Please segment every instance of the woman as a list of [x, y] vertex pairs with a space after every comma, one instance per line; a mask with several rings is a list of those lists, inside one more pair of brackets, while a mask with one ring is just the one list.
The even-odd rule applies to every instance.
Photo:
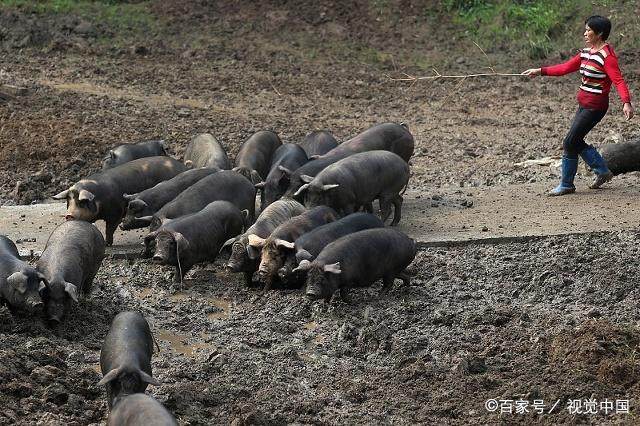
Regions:
[[628, 88], [621, 74], [616, 56], [612, 48], [606, 42], [611, 30], [611, 20], [601, 16], [591, 16], [585, 22], [584, 38], [587, 47], [583, 49], [575, 56], [565, 63], [547, 67], [528, 69], [521, 74], [533, 77], [539, 75], [560, 76], [579, 71], [582, 77], [582, 83], [577, 95], [579, 106], [571, 127], [563, 142], [562, 174], [561, 183], [547, 194], [551, 196], [559, 196], [575, 192], [574, 179], [577, 169], [579, 154], [597, 176], [589, 188], [599, 188], [613, 177], [604, 160], [594, 147], [585, 143], [584, 138], [587, 134], [605, 115], [608, 109], [610, 88], [612, 81], [623, 103], [623, 112], [628, 121], [635, 115]]

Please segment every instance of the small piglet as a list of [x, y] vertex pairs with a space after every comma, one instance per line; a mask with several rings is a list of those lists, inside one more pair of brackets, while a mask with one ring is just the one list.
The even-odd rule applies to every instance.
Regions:
[[150, 425], [157, 426], [177, 426], [178, 424], [172, 414], [160, 403], [152, 397], [143, 393], [135, 393], [118, 399], [108, 418], [108, 426], [146, 426]]
[[23, 309], [32, 313], [42, 308], [43, 304], [40, 293], [45, 289], [45, 277], [28, 264], [20, 259], [17, 247], [8, 237], [0, 234], [0, 304], [5, 303], [12, 309]]
[[37, 264], [38, 271], [46, 278], [48, 288], [43, 292], [48, 320], [60, 322], [71, 301], [78, 302], [78, 290], [87, 295], [91, 288], [93, 279], [99, 268], [104, 257], [105, 247], [105, 241], [101, 233], [93, 224], [82, 221], [68, 221], [60, 225], [53, 231]]
[[155, 239], [155, 253], [153, 257], [153, 261], [160, 264], [168, 264], [176, 267], [175, 281], [179, 282], [194, 264], [206, 261], [214, 261], [226, 240], [241, 234], [248, 215], [248, 210], [241, 211], [233, 204], [227, 201], [214, 201], [199, 212], [181, 217], [162, 226], [145, 237], [145, 245], [150, 246]]
[[153, 338], [149, 325], [142, 315], [136, 312], [120, 312], [114, 319], [102, 347], [100, 357], [100, 364], [103, 377], [99, 384], [106, 386], [109, 407], [112, 407], [116, 399], [123, 396], [146, 391], [148, 384], [159, 385], [158, 381], [152, 377], [151, 358], [153, 351]]
[[395, 278], [401, 278], [405, 284], [409, 283], [410, 277], [405, 271], [406, 267], [412, 262], [416, 254], [416, 242], [397, 230], [386, 228], [375, 228], [361, 231], [342, 237], [326, 246], [313, 262], [303, 259], [295, 270], [307, 270], [306, 295], [311, 299], [324, 299], [329, 300], [336, 290], [340, 289], [342, 297], [346, 299], [346, 292], [352, 287], [367, 287], [379, 279], [383, 279], [383, 290], [389, 290]]

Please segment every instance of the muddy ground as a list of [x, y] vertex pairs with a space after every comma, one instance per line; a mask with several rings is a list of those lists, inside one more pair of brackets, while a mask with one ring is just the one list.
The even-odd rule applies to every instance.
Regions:
[[[533, 242], [430, 249], [420, 252], [413, 267], [418, 273], [411, 285], [380, 296], [378, 286], [353, 293], [354, 302], [309, 303], [299, 291], [276, 291], [263, 295], [222, 272], [220, 262], [195, 270], [180, 289], [170, 284], [170, 271], [141, 260], [105, 260], [89, 297], [81, 302], [59, 329], [52, 330], [38, 319], [11, 315], [4, 307], [0, 312], [0, 423], [83, 424], [105, 422], [107, 408], [97, 369], [100, 346], [113, 316], [123, 309], [138, 309], [150, 320], [161, 350], [153, 359], [154, 373], [164, 384], [149, 390], [185, 424], [380, 423], [636, 423], [640, 388], [640, 314], [637, 284], [638, 232], [624, 232], [553, 238]], [[179, 158], [192, 135], [206, 131], [215, 134], [232, 155], [251, 133], [264, 129], [276, 130], [286, 142], [300, 141], [312, 129], [327, 128], [343, 141], [373, 124], [385, 121], [405, 121], [417, 139], [409, 189], [430, 196], [450, 188], [539, 183], [555, 184], [557, 177], [549, 167], [517, 168], [513, 163], [561, 154], [561, 141], [575, 108], [576, 78], [524, 80], [518, 77], [467, 80], [459, 87], [448, 81], [408, 83], [390, 82], [385, 74], [429, 74], [428, 65], [453, 73], [465, 73], [487, 66], [487, 60], [470, 42], [433, 31], [433, 22], [409, 6], [394, 22], [375, 21], [375, 10], [364, 13], [300, 1], [298, 7], [278, 4], [240, 8], [204, 2], [158, 2], [153, 11], [166, 29], [112, 43], [109, 28], [60, 15], [43, 20], [26, 13], [2, 11], [0, 83], [26, 87], [27, 93], [0, 102], [0, 203], [38, 203], [99, 168], [101, 157], [115, 144], [159, 137], [168, 140], [172, 154]], [[486, 399], [543, 399], [545, 403], [590, 398], [631, 399], [631, 415], [571, 416], [565, 408], [548, 415], [500, 415], [484, 410]], [[610, 113], [587, 140], [599, 144], [637, 137], [637, 122], [624, 122], [614, 93]], [[500, 71], [518, 72], [533, 65], [519, 56], [488, 49], [489, 60]], [[628, 81], [638, 81], [637, 50], [618, 52]], [[588, 218], [589, 198], [575, 196], [575, 220]], [[571, 52], [560, 52], [548, 61], [558, 61]]]

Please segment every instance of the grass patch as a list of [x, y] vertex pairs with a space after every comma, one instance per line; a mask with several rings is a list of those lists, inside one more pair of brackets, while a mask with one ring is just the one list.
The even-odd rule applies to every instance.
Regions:
[[137, 32], [143, 32], [155, 29], [157, 25], [157, 19], [150, 11], [150, 1], [131, 3], [120, 0], [98, 0], [94, 1], [88, 0], [0, 0], [0, 9], [17, 8], [27, 12], [43, 15], [52, 14], [70, 14], [79, 16], [95, 24], [99, 23], [108, 26], [115, 34]]
[[445, 11], [453, 14], [454, 22], [462, 27], [481, 44], [485, 46], [493, 46], [492, 50], [514, 47], [525, 49], [531, 59], [545, 58], [551, 51], [566, 47], [570, 41], [580, 40], [579, 36], [585, 18], [590, 15], [599, 13], [607, 15], [602, 9], [610, 5], [613, 0], [602, 0], [590, 2], [579, 0], [445, 0], [443, 3]]

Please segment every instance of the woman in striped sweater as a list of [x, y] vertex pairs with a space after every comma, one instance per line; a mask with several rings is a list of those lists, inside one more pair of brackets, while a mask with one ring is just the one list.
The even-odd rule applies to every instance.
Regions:
[[616, 56], [612, 48], [606, 42], [611, 30], [611, 20], [601, 16], [591, 16], [585, 22], [584, 38], [587, 47], [565, 63], [547, 67], [528, 69], [522, 73], [532, 77], [539, 75], [560, 76], [579, 71], [583, 80], [577, 95], [579, 106], [571, 127], [563, 142], [562, 174], [561, 183], [547, 194], [554, 196], [564, 195], [575, 192], [574, 179], [577, 169], [579, 155], [597, 175], [590, 187], [591, 189], [599, 188], [613, 177], [604, 160], [594, 147], [585, 143], [584, 138], [587, 134], [605, 115], [608, 109], [610, 87], [613, 82], [623, 103], [623, 112], [628, 121], [634, 116], [634, 110], [628, 88], [621, 74]]

